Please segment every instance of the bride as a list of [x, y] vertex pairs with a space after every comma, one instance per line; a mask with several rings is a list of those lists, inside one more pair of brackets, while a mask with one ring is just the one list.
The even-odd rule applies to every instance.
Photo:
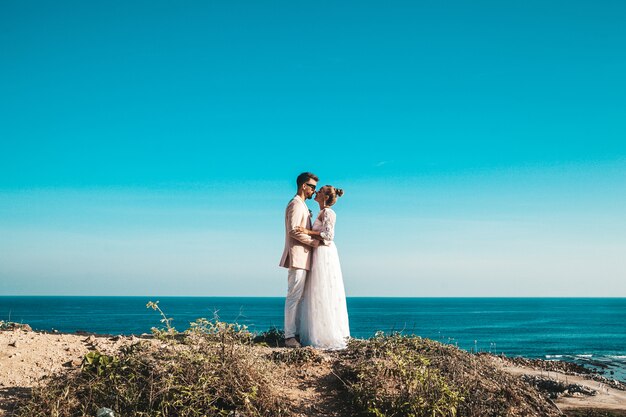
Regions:
[[333, 241], [336, 215], [331, 208], [343, 194], [343, 190], [327, 185], [318, 190], [315, 199], [319, 204], [320, 212], [311, 230], [300, 227], [299, 231], [303, 232], [316, 239], [321, 240], [321, 244], [313, 251], [312, 256], [311, 268], [306, 281], [300, 309], [300, 338], [302, 345], [308, 345], [316, 348], [333, 350], [344, 349], [350, 335], [345, 293], [337, 249]]

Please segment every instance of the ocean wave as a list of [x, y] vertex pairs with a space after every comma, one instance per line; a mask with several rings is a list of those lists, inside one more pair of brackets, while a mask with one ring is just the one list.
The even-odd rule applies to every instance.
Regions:
[[580, 355], [575, 355], [576, 357], [581, 358], [590, 358], [594, 356], [591, 354], [578, 354]]
[[545, 358], [549, 359], [554, 358], [561, 358], [564, 356], [562, 355], [545, 355]]
[[612, 359], [626, 359], [626, 355], [608, 355], [606, 356]]

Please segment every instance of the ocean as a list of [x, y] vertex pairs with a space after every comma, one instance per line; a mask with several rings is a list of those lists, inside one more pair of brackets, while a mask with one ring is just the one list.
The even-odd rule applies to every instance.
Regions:
[[[352, 337], [367, 338], [378, 332], [398, 332], [429, 338], [470, 351], [481, 351], [534, 358], [567, 360], [604, 371], [606, 376], [626, 381], [626, 298], [347, 298]], [[161, 327], [159, 313], [146, 307], [147, 301], [157, 301], [166, 314], [173, 319], [172, 326], [184, 331], [197, 317], [213, 318], [216, 314], [221, 320], [247, 325], [251, 331], [262, 332], [273, 326], [282, 328], [284, 298], [226, 297], [84, 297], [62, 296], [0, 296], [0, 319], [26, 323], [36, 330], [68, 332], [83, 331], [105, 334], [134, 334], [149, 333], [152, 326]]]

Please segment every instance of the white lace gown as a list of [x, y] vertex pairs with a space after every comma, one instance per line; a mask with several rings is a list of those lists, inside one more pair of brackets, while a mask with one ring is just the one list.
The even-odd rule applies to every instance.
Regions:
[[325, 244], [320, 246], [313, 251], [310, 271], [306, 279], [300, 310], [300, 339], [303, 346], [311, 346], [316, 348], [332, 350], [345, 349], [350, 334], [345, 292], [337, 249], [333, 241], [336, 215], [332, 209], [328, 208], [322, 210], [312, 227], [316, 231], [320, 231]]

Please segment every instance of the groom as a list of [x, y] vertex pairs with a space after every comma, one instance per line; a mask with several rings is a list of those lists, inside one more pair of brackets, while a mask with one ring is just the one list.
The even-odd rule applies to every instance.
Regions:
[[319, 241], [301, 232], [295, 231], [298, 226], [311, 229], [311, 213], [305, 202], [314, 195], [318, 180], [317, 176], [309, 172], [304, 172], [297, 177], [297, 193], [287, 206], [285, 214], [285, 248], [279, 265], [288, 269], [288, 291], [285, 304], [285, 321], [284, 325], [285, 337], [285, 346], [293, 348], [300, 347], [300, 344], [296, 338], [298, 332], [297, 321], [298, 311], [306, 280], [307, 272], [310, 268], [311, 249], [319, 245]]

